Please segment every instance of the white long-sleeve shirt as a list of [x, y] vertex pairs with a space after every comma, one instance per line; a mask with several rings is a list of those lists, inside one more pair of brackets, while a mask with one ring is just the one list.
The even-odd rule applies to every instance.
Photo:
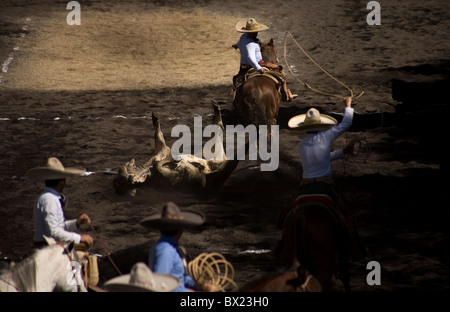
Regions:
[[34, 240], [36, 242], [45, 242], [43, 235], [54, 238], [57, 241], [72, 241], [78, 244], [81, 238], [80, 234], [73, 232], [78, 230], [75, 219], [66, 221], [64, 215], [64, 213], [60, 202], [61, 194], [52, 188], [46, 188], [40, 195], [36, 201], [33, 212], [34, 216], [35, 231]]
[[307, 179], [325, 177], [331, 175], [331, 161], [345, 157], [344, 155], [343, 149], [340, 149], [331, 151], [330, 144], [346, 131], [352, 124], [354, 109], [352, 108], [346, 107], [344, 111], [344, 115], [341, 123], [327, 130], [309, 134], [302, 140], [298, 144], [298, 151], [301, 159], [303, 170], [303, 178]]
[[240, 51], [241, 57], [240, 61], [242, 65], [243, 64], [251, 66], [257, 71], [261, 70], [261, 66], [257, 63], [262, 60], [262, 56], [259, 44], [255, 40], [251, 38], [245, 33], [244, 33], [236, 44]]

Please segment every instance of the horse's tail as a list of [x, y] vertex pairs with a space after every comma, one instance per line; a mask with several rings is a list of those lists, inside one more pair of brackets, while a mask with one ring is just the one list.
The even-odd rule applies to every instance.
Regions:
[[313, 262], [308, 252], [306, 252], [309, 248], [307, 237], [305, 230], [308, 226], [308, 221], [303, 213], [299, 212], [296, 218], [295, 236], [297, 241], [296, 247], [296, 251], [297, 258], [302, 265], [308, 268], [313, 268]]
[[248, 118], [251, 124], [258, 125], [256, 126], [263, 125], [267, 125], [268, 123], [266, 113], [264, 109], [266, 107], [262, 105], [263, 97], [263, 93], [260, 87], [254, 87], [244, 98], [244, 102], [247, 107], [248, 111]]

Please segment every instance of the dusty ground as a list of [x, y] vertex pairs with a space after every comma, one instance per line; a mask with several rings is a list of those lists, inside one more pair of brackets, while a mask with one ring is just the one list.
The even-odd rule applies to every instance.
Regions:
[[[354, 101], [357, 114], [350, 132], [335, 142], [334, 148], [342, 147], [353, 138], [360, 139], [356, 155], [334, 163], [334, 174], [340, 190], [351, 201], [362, 237], [369, 250], [367, 259], [351, 263], [351, 286], [354, 291], [448, 290], [449, 263], [448, 192], [440, 178], [448, 173], [448, 153], [442, 145], [449, 102], [448, 92], [450, 67], [448, 38], [450, 3], [443, 0], [382, 3], [381, 26], [367, 26], [367, 1], [261, 1], [255, 2], [227, 1], [81, 1], [81, 26], [69, 26], [66, 22], [66, 1], [8, 1], [0, 2], [0, 60], [3, 66], [0, 76], [0, 182], [0, 250], [3, 256], [18, 258], [30, 251], [33, 234], [32, 205], [43, 185], [28, 180], [25, 175], [28, 169], [41, 165], [51, 156], [59, 157], [66, 166], [81, 166], [96, 174], [68, 180], [65, 192], [69, 199], [65, 217], [72, 218], [84, 212], [89, 214], [97, 231], [111, 252], [118, 253], [123, 249], [144, 244], [143, 255], [158, 235], [139, 226], [139, 220], [158, 209], [169, 199], [181, 206], [203, 212], [208, 220], [202, 227], [185, 233], [181, 241], [192, 257], [202, 252], [221, 252], [234, 266], [239, 287], [280, 268], [272, 254], [250, 252], [270, 250], [281, 236], [275, 225], [279, 210], [293, 192], [301, 177], [301, 164], [296, 152], [298, 136], [286, 127], [289, 118], [313, 106], [331, 114], [342, 112], [341, 100], [306, 90], [288, 73], [289, 87], [301, 95], [294, 102], [282, 104], [278, 120], [280, 128], [280, 167], [272, 173], [248, 168], [250, 161], [243, 161], [222, 188], [206, 194], [166, 189], [151, 184], [143, 186], [134, 198], [114, 194], [112, 172], [132, 157], [140, 164], [152, 154], [154, 147], [151, 111], [157, 111], [169, 146], [176, 140], [170, 137], [172, 127], [180, 123], [192, 127], [194, 116], [203, 116], [203, 127], [211, 121], [211, 100], [222, 102], [224, 122], [240, 122], [230, 103], [231, 78], [238, 70], [239, 54], [230, 46], [240, 38], [234, 27], [238, 19], [252, 16], [272, 26], [269, 31], [259, 34], [262, 40], [274, 38], [282, 65], [286, 30], [293, 36], [321, 66], [359, 93], [364, 90], [364, 95]], [[286, 43], [287, 59], [296, 76], [316, 88], [344, 96], [349, 93], [312, 65], [289, 38]], [[382, 271], [381, 286], [368, 286], [366, 264], [372, 260], [379, 261]], [[97, 239], [92, 252], [106, 254]]]

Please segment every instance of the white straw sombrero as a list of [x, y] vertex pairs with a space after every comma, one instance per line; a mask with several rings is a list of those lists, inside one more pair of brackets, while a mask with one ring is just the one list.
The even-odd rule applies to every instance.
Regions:
[[269, 29], [270, 27], [269, 26], [262, 23], [256, 21], [256, 19], [252, 18], [249, 18], [245, 19], [241, 19], [236, 25], [236, 31], [243, 33], [252, 32], [261, 32]]
[[338, 123], [336, 119], [330, 116], [324, 114], [320, 114], [318, 110], [314, 108], [310, 108], [305, 114], [301, 114], [293, 117], [289, 120], [288, 125], [291, 128], [297, 129], [303, 132], [312, 132], [323, 131], [328, 129], [334, 126]]
[[33, 168], [28, 171], [27, 174], [29, 178], [37, 180], [47, 180], [62, 179], [71, 176], [80, 176], [86, 172], [86, 170], [81, 168], [65, 168], [59, 159], [53, 157], [48, 158], [46, 166]]
[[180, 280], [174, 276], [167, 274], [153, 273], [146, 264], [142, 262], [137, 262], [132, 268], [129, 274], [125, 274], [111, 279], [104, 283], [103, 287], [108, 291], [113, 292], [171, 292], [178, 287]]

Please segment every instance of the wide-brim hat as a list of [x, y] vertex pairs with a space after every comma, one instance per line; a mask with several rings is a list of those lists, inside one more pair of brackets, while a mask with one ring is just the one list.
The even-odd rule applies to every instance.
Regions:
[[188, 210], [182, 211], [180, 209], [176, 204], [172, 202], [167, 202], [163, 207], [160, 213], [156, 213], [149, 216], [143, 219], [140, 223], [142, 226], [154, 229], [163, 230], [174, 230], [182, 228], [189, 228], [193, 227], [198, 226], [204, 223], [205, 217], [200, 213], [193, 211]]
[[48, 158], [46, 166], [33, 168], [27, 172], [27, 176], [32, 179], [39, 180], [49, 180], [62, 179], [71, 176], [80, 176], [84, 174], [86, 170], [82, 168], [64, 167], [60, 160], [55, 157]]
[[178, 287], [180, 280], [173, 275], [156, 273], [152, 272], [146, 264], [142, 262], [137, 262], [132, 268], [129, 274], [125, 274], [111, 279], [104, 283], [103, 286], [107, 291], [114, 292], [172, 292]]
[[257, 32], [261, 32], [269, 29], [271, 27], [260, 22], [257, 22], [256, 19], [252, 18], [245, 18], [247, 19], [242, 19], [236, 23], [236, 31], [242, 33]]
[[330, 116], [324, 114], [320, 114], [318, 110], [314, 108], [310, 108], [305, 114], [301, 114], [293, 117], [289, 120], [288, 125], [290, 128], [297, 129], [304, 133], [308, 132], [312, 132], [323, 131], [329, 129], [334, 126], [338, 124], [337, 120]]

